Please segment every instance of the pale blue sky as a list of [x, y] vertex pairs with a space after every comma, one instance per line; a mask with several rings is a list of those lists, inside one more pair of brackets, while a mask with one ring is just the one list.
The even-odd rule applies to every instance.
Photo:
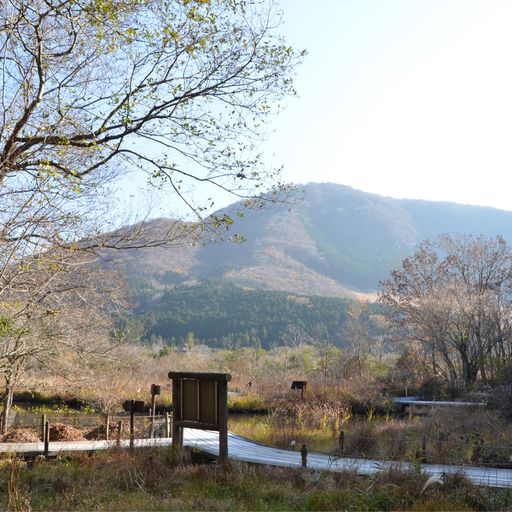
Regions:
[[[285, 179], [297, 183], [329, 181], [384, 195], [483, 205], [512, 210], [512, 0], [315, 0], [280, 0], [285, 22], [280, 30], [293, 47], [307, 49], [309, 54], [297, 71], [296, 86], [299, 96], [287, 101], [287, 108], [271, 123], [274, 131], [263, 146], [266, 161], [275, 166], [285, 165]], [[159, 215], [175, 214], [165, 203]], [[215, 207], [222, 206], [231, 199], [219, 198]]]
[[491, 206], [512, 210], [512, 63], [512, 2], [494, 0], [300, 0], [281, 0], [285, 21], [282, 31], [294, 46], [308, 49], [309, 55], [298, 71], [296, 83], [300, 98], [289, 101], [287, 110], [272, 124], [276, 131], [264, 147], [270, 161], [285, 164], [285, 176], [294, 182], [330, 181], [389, 196], [442, 200]]

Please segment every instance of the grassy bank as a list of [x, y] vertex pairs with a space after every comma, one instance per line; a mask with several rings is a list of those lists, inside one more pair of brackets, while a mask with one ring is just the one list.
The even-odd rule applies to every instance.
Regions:
[[0, 503], [9, 510], [151, 510], [500, 510], [511, 509], [512, 495], [510, 491], [474, 487], [460, 477], [450, 477], [443, 486], [434, 486], [421, 493], [426, 476], [410, 473], [384, 473], [371, 477], [359, 477], [351, 473], [323, 473], [306, 470], [284, 469], [235, 463], [224, 469], [216, 465], [173, 465], [168, 450], [137, 452], [133, 455], [126, 452], [101, 453], [90, 456], [61, 457], [51, 461], [39, 460], [32, 465], [15, 459], [0, 460], [0, 478], [3, 483], [0, 493]]
[[406, 460], [414, 463], [419, 462], [446, 464], [490, 465], [496, 467], [511, 467], [510, 450], [512, 439], [512, 427], [509, 421], [490, 409], [479, 408], [470, 412], [462, 408], [448, 409], [441, 408], [429, 410], [428, 414], [407, 416], [403, 418], [371, 415], [363, 416], [352, 415], [345, 409], [341, 409], [331, 403], [308, 401], [289, 402], [265, 415], [243, 416], [232, 415], [229, 419], [229, 429], [240, 435], [264, 444], [287, 449], [294, 443], [296, 447], [303, 443], [307, 445], [309, 450], [339, 455], [389, 460]]

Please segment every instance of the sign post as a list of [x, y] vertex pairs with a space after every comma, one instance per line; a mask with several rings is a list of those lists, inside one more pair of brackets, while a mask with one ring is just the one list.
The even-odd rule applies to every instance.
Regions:
[[169, 372], [169, 377], [172, 381], [172, 401], [173, 407], [172, 446], [175, 453], [181, 458], [183, 443], [183, 429], [188, 428], [219, 431], [219, 463], [226, 463], [228, 458], [227, 393], [227, 384], [231, 379], [231, 375], [223, 373], [173, 372]]
[[292, 381], [291, 389], [294, 390], [300, 390], [301, 392], [301, 398], [304, 399], [304, 393], [307, 386], [307, 381]]
[[151, 384], [151, 419], [150, 434], [150, 438], [155, 438], [155, 426], [156, 406], [156, 396], [161, 394], [161, 386], [155, 384]]
[[123, 402], [123, 409], [130, 413], [130, 450], [134, 450], [135, 430], [135, 413], [139, 412], [141, 414], [144, 410], [144, 401], [126, 400], [128, 401]]

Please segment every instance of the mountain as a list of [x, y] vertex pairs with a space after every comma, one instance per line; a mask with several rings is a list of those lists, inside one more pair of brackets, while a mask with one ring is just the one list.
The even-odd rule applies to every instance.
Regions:
[[[163, 288], [196, 279], [224, 279], [244, 287], [286, 291], [301, 295], [314, 295], [352, 297], [375, 292], [379, 282], [408, 255], [412, 253], [419, 242], [434, 238], [443, 233], [495, 236], [499, 234], [512, 242], [512, 212], [491, 208], [456, 204], [452, 203], [390, 198], [355, 190], [347, 186], [324, 183], [311, 183], [302, 187], [304, 200], [293, 206], [278, 204], [270, 208], [246, 211], [243, 217], [235, 221], [235, 231], [245, 236], [246, 242], [238, 244], [223, 242], [193, 245], [190, 240], [177, 247], [169, 248], [158, 247], [125, 251], [119, 251], [115, 257], [133, 280], [151, 281], [152, 286]], [[165, 229], [175, 221], [159, 219], [148, 222], [147, 229]], [[235, 211], [237, 204], [218, 213]]]

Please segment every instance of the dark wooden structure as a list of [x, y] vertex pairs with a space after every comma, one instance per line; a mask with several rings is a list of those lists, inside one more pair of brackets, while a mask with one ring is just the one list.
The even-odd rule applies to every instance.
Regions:
[[151, 417], [150, 438], [155, 438], [155, 426], [156, 406], [156, 396], [161, 394], [161, 385], [151, 384]]
[[301, 392], [301, 397], [304, 398], [304, 393], [307, 386], [307, 381], [292, 381], [291, 389], [294, 390], [300, 390]]
[[172, 448], [180, 458], [183, 445], [183, 428], [192, 428], [219, 431], [219, 462], [225, 463], [228, 457], [227, 392], [227, 384], [231, 379], [231, 375], [223, 373], [173, 372], [169, 372], [168, 376], [172, 381], [172, 401], [173, 407]]

